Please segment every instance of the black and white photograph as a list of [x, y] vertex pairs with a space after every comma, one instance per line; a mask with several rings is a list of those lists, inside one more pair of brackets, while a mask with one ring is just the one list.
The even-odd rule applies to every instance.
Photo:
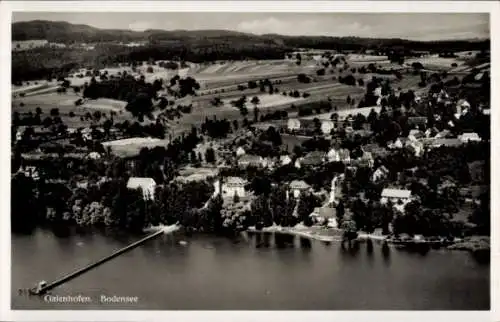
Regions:
[[11, 12], [9, 97], [2, 97], [10, 120], [10, 143], [3, 148], [10, 154], [10, 180], [5, 194], [10, 214], [3, 214], [10, 243], [10, 310], [133, 310], [364, 311], [488, 311], [492, 308], [491, 197], [491, 17], [489, 12], [208, 12], [142, 11], [138, 12], [32, 11], [26, 10]]

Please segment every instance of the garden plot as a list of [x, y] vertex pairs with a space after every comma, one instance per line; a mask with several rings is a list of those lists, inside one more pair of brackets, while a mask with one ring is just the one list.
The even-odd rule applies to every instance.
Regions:
[[345, 119], [348, 115], [355, 116], [361, 114], [367, 117], [370, 113], [372, 109], [376, 111], [374, 112], [380, 113], [381, 107], [379, 106], [372, 106], [374, 107], [354, 108], [342, 110], [335, 112], [333, 112], [318, 114], [300, 118], [303, 119], [307, 119], [311, 120], [316, 118], [320, 120], [329, 120], [331, 119], [331, 115], [334, 113], [338, 114], [340, 120]]
[[188, 167], [181, 169], [179, 172], [180, 176], [176, 178], [178, 179], [177, 180], [185, 182], [198, 181], [202, 181], [212, 177], [214, 177], [218, 174], [218, 170], [215, 168], [197, 168]]
[[218, 64], [211, 65], [207, 67], [199, 72], [201, 74], [212, 74], [217, 73], [220, 69], [224, 68], [224, 65], [217, 63]]
[[346, 57], [346, 61], [353, 62], [362, 62], [366, 63], [375, 62], [379, 62], [388, 60], [387, 56], [366, 55], [355, 54], [351, 54]]
[[410, 65], [415, 62], [420, 62], [424, 67], [437, 66], [435, 67], [446, 68], [451, 68], [451, 65], [455, 63], [459, 66], [464, 64], [464, 62], [463, 61], [456, 58], [447, 58], [439, 57], [434, 55], [434, 56], [425, 57], [408, 59], [405, 63]]
[[[287, 104], [291, 104], [305, 99], [301, 98], [295, 98], [278, 94], [272, 94], [274, 95], [266, 94], [261, 95], [257, 95], [260, 101], [257, 105], [258, 108], [268, 108], [276, 106], [279, 106]], [[237, 109], [231, 105], [231, 101], [234, 99], [227, 99], [223, 100], [224, 106], [229, 109]], [[253, 97], [247, 97], [247, 101], [246, 106], [248, 109], [252, 109], [256, 106], [250, 102]]]
[[131, 138], [119, 140], [104, 142], [101, 144], [106, 148], [110, 148], [112, 153], [124, 157], [137, 155], [143, 147], [152, 148], [162, 146], [167, 146], [169, 140], [163, 140], [155, 138], [147, 137], [137, 137], [135, 138]]
[[[79, 106], [81, 108], [85, 108], [99, 110], [112, 111], [117, 112], [124, 111], [127, 104], [127, 102], [117, 100], [102, 98], [98, 98], [100, 99], [92, 100], [87, 100], [84, 104]], [[64, 102], [68, 104], [68, 101]], [[74, 100], [72, 103], [74, 106]]]

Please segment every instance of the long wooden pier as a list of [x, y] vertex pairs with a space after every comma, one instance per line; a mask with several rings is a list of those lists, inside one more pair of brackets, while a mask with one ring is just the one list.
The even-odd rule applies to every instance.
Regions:
[[153, 233], [105, 257], [80, 269], [66, 275], [48, 284], [37, 289], [31, 290], [32, 294], [41, 295], [54, 288], [77, 277], [94, 268], [128, 251], [133, 249], [142, 244], [163, 234], [168, 232], [172, 232], [178, 229], [178, 227], [174, 227], [168, 226]]

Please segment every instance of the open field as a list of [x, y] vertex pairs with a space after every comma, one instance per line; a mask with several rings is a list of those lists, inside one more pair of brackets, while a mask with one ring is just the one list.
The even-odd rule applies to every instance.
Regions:
[[[260, 95], [256, 95], [259, 99], [260, 102], [257, 105], [258, 108], [267, 108], [288, 104], [294, 104], [299, 101], [304, 100], [303, 98], [295, 98], [287, 96], [276, 94], [262, 94]], [[230, 100], [223, 100], [224, 106], [229, 109], [237, 109], [236, 107], [232, 106]], [[247, 101], [246, 106], [248, 109], [252, 109], [256, 106], [248, 101]]]
[[337, 113], [340, 121], [350, 115], [354, 116], [358, 114], [361, 114], [367, 117], [373, 108], [378, 114], [382, 108], [377, 106], [372, 106], [374, 107], [355, 108], [339, 110], [339, 111], [313, 115], [305, 117], [301, 117], [301, 119], [313, 119], [317, 118], [320, 120], [330, 120], [330, 118], [333, 113]]
[[[59, 109], [59, 115], [64, 123], [70, 128], [85, 127], [99, 123], [92, 120], [86, 120], [84, 116], [88, 111], [92, 114], [97, 110], [106, 114], [112, 111], [118, 112], [114, 118], [115, 122], [122, 122], [126, 120], [132, 121], [132, 115], [124, 110], [125, 102], [107, 99], [101, 99], [90, 101], [86, 104], [79, 106], [75, 106], [74, 102], [81, 97], [74, 93], [69, 92], [65, 94], [53, 93], [33, 96], [29, 96], [21, 98], [14, 98], [12, 101], [12, 111], [21, 113], [21, 115], [30, 112], [35, 113], [37, 106], [42, 110], [42, 119], [50, 115], [50, 111], [54, 108]], [[107, 118], [103, 117], [101, 123]], [[70, 116], [71, 111], [75, 116]]]
[[452, 68], [451, 65], [456, 63], [458, 67], [464, 64], [464, 61], [456, 58], [447, 58], [439, 57], [436, 55], [432, 56], [431, 56], [407, 59], [405, 62], [405, 65], [411, 66], [412, 63], [416, 62], [420, 62], [425, 68], [430, 69], [441, 69], [448, 70]]
[[350, 63], [363, 63], [367, 64], [372, 63], [377, 63], [381, 62], [388, 61], [388, 60], [387, 56], [366, 55], [354, 54], [351, 54], [347, 55], [346, 60]]
[[119, 156], [123, 157], [132, 156], [138, 154], [142, 148], [146, 147], [149, 148], [153, 148], [159, 146], [168, 146], [169, 140], [165, 139], [163, 140], [155, 138], [145, 137], [138, 137], [136, 138], [131, 138], [113, 141], [103, 142], [102, 145], [106, 148], [110, 148], [112, 153]]
[[218, 168], [201, 168], [185, 167], [179, 171], [180, 176], [176, 179], [178, 180], [186, 182], [195, 181], [201, 181], [207, 179], [207, 178], [216, 176], [218, 172]]

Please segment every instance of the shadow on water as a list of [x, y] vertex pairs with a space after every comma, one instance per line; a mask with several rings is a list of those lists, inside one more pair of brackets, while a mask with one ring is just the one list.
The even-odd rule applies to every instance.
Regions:
[[382, 250], [382, 256], [384, 260], [384, 263], [389, 264], [390, 262], [391, 249], [390, 248], [387, 242], [383, 242], [381, 250]]
[[491, 257], [490, 250], [488, 249], [479, 249], [477, 250], [471, 252], [471, 253], [473, 257], [478, 264], [485, 265], [489, 265], [490, 263]]
[[72, 231], [71, 230], [67, 225], [60, 224], [55, 224], [51, 229], [51, 230], [54, 235], [55, 236], [59, 238], [66, 238], [71, 236], [72, 235]]
[[262, 246], [265, 248], [269, 248], [271, 245], [271, 233], [267, 232], [263, 232], [265, 233], [262, 233], [263, 240], [262, 242]]
[[286, 235], [278, 233], [274, 233], [274, 241], [276, 248], [277, 248], [281, 249], [286, 248]]
[[346, 259], [351, 258], [355, 258], [359, 252], [360, 246], [359, 242], [353, 240], [351, 241], [344, 241], [340, 243], [340, 252], [342, 256]]
[[405, 250], [411, 253], [416, 253], [421, 255], [424, 256], [430, 251], [430, 247], [428, 243], [420, 243], [416, 242], [414, 243], [410, 243], [406, 245]]
[[310, 250], [312, 246], [312, 243], [310, 239], [308, 238], [300, 237], [300, 245], [301, 249], [306, 250]]
[[371, 239], [368, 239], [366, 243], [366, 248], [367, 254], [371, 259], [373, 256], [373, 243]]
[[295, 246], [295, 236], [293, 235], [285, 235], [285, 240], [287, 247], [289, 247], [294, 248]]

